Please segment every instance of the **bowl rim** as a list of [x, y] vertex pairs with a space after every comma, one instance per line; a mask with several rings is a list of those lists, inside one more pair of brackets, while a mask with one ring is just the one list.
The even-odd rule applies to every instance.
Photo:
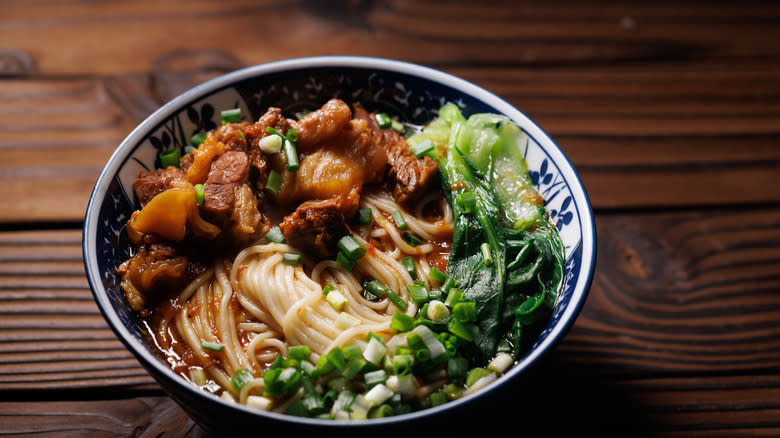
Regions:
[[[449, 73], [429, 67], [405, 61], [370, 56], [324, 55], [281, 60], [245, 67], [219, 76], [194, 87], [170, 100], [141, 121], [122, 141], [111, 155], [102, 169], [90, 194], [83, 221], [82, 238], [82, 256], [89, 285], [98, 307], [114, 333], [147, 371], [151, 368], [160, 375], [174, 382], [196, 397], [202, 397], [258, 417], [311, 426], [355, 426], [378, 425], [419, 418], [440, 413], [485, 396], [522, 373], [555, 346], [572, 326], [583, 306], [593, 279], [596, 259], [596, 228], [591, 202], [580, 177], [569, 159], [560, 147], [534, 120], [502, 98], [482, 87]], [[570, 300], [560, 317], [560, 322], [551, 328], [542, 342], [529, 352], [509, 371], [488, 387], [468, 396], [434, 407], [396, 416], [365, 421], [343, 420], [321, 420], [255, 410], [239, 404], [227, 402], [188, 384], [177, 374], [156, 357], [129, 332], [117, 315], [103, 288], [97, 263], [94, 238], [97, 228], [101, 202], [113, 177], [142, 140], [162, 121], [182, 108], [187, 103], [195, 101], [232, 84], [256, 77], [287, 71], [313, 69], [318, 68], [371, 69], [396, 73], [439, 83], [484, 102], [517, 122], [522, 122], [529, 135], [538, 141], [543, 140], [540, 145], [551, 157], [568, 181], [572, 196], [577, 202], [580, 215], [582, 256], [581, 275], [577, 280]], [[157, 380], [159, 376], [149, 373]]]

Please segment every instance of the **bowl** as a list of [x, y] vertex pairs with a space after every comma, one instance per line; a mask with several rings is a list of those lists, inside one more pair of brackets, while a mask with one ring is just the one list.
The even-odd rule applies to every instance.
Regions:
[[[286, 60], [245, 68], [211, 80], [184, 93], [158, 109], [131, 132], [115, 151], [100, 174], [88, 203], [83, 227], [83, 254], [86, 272], [96, 303], [112, 330], [161, 387], [203, 428], [223, 434], [229, 430], [276, 428], [287, 431], [301, 429], [352, 431], [401, 425], [449, 423], [451, 419], [478, 402], [489, 403], [492, 393], [525, 373], [558, 343], [574, 322], [586, 298], [595, 265], [596, 237], [592, 212], [587, 194], [573, 166], [559, 146], [530, 118], [501, 98], [463, 79], [423, 66], [392, 60], [364, 57], [327, 56]], [[309, 419], [261, 411], [230, 403], [197, 388], [175, 373], [154, 350], [143, 333], [138, 316], [127, 305], [116, 268], [127, 256], [129, 243], [124, 235], [124, 226], [134, 208], [132, 183], [139, 171], [153, 169], [157, 153], [162, 149], [186, 146], [193, 132], [200, 128], [210, 129], [219, 116], [218, 109], [238, 106], [255, 121], [270, 106], [282, 107], [286, 115], [316, 108], [334, 96], [348, 102], [362, 102], [368, 109], [384, 110], [412, 123], [423, 124], [436, 116], [438, 108], [446, 102], [455, 102], [465, 115], [480, 112], [498, 113], [509, 117], [527, 133], [530, 140], [523, 148], [532, 178], [560, 232], [565, 248], [565, 281], [550, 320], [533, 345], [514, 367], [490, 386], [476, 393], [434, 408], [382, 419], [347, 421]]]

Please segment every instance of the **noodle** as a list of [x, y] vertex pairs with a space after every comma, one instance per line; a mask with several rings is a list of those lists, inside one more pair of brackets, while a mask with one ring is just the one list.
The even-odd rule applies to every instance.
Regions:
[[[179, 310], [173, 315], [172, 338], [181, 339], [202, 362], [210, 378], [224, 390], [232, 393], [240, 403], [245, 403], [249, 395], [262, 393], [265, 386], [262, 379], [256, 378], [246, 383], [238, 393], [231, 387], [230, 378], [238, 369], [261, 369], [268, 366], [278, 355], [285, 356], [290, 345], [308, 345], [315, 359], [335, 348], [357, 343], [364, 346], [368, 333], [390, 334], [391, 316], [399, 309], [386, 298], [372, 301], [363, 296], [362, 277], [375, 279], [395, 291], [409, 304], [404, 313], [411, 316], [417, 312], [417, 307], [409, 298], [406, 287], [418, 280], [429, 282], [427, 272], [431, 269], [424, 256], [434, 250], [430, 240], [448, 236], [452, 229], [452, 213], [440, 193], [429, 194], [414, 212], [404, 214], [409, 229], [427, 242], [415, 247], [405, 242], [395, 226], [387, 217], [401, 208], [386, 191], [372, 191], [361, 198], [360, 208], [371, 208], [374, 220], [371, 226], [354, 236], [357, 241], [371, 250], [357, 262], [352, 272], [331, 259], [315, 263], [304, 255], [301, 265], [289, 265], [282, 261], [284, 253], [301, 254], [297, 249], [289, 245], [262, 240], [245, 248], [231, 261], [219, 261], [184, 288], [178, 296]], [[324, 298], [322, 287], [331, 284], [347, 298], [349, 304], [342, 310], [360, 321], [360, 325], [342, 330], [333, 324], [339, 313]], [[437, 204], [444, 214], [432, 221], [424, 219], [422, 211], [427, 204]], [[203, 341], [223, 345], [221, 360], [214, 360], [203, 347]], [[399, 259], [412, 255], [419, 269], [416, 278], [412, 278]], [[168, 325], [164, 319], [159, 325], [160, 337]]]

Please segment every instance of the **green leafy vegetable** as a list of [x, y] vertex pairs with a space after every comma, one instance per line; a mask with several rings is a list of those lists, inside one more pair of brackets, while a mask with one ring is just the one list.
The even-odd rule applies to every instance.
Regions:
[[446, 152], [439, 159], [443, 188], [455, 215], [452, 251], [449, 257], [447, 274], [455, 280], [464, 294], [464, 300], [475, 303], [476, 327], [465, 331], [456, 326], [456, 333], [465, 338], [473, 337], [474, 345], [479, 347], [472, 360], [485, 361], [494, 356], [500, 345], [510, 345], [516, 358], [520, 354], [524, 332], [536, 322], [549, 317], [563, 279], [563, 245], [543, 206], [543, 200], [534, 187], [521, 148], [528, 140], [527, 135], [506, 117], [493, 114], [475, 114], [465, 118], [454, 104], [447, 104], [440, 109], [438, 118], [423, 129], [421, 136], [426, 136]]

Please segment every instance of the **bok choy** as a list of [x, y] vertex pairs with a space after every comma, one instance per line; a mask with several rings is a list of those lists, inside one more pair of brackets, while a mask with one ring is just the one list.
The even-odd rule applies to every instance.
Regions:
[[442, 177], [442, 185], [455, 217], [452, 250], [448, 260], [447, 274], [456, 280], [466, 299], [476, 303], [478, 332], [475, 337], [474, 360], [483, 362], [495, 356], [497, 352], [509, 352], [517, 359], [529, 338], [523, 333], [549, 318], [561, 287], [564, 274], [564, 250], [560, 237], [544, 206], [544, 201], [534, 187], [520, 148], [528, 139], [527, 135], [508, 118], [494, 114], [475, 114], [465, 119], [456, 105], [449, 103], [440, 108], [439, 117], [424, 127], [422, 131], [409, 139], [411, 144], [428, 139], [436, 145], [435, 151]]

